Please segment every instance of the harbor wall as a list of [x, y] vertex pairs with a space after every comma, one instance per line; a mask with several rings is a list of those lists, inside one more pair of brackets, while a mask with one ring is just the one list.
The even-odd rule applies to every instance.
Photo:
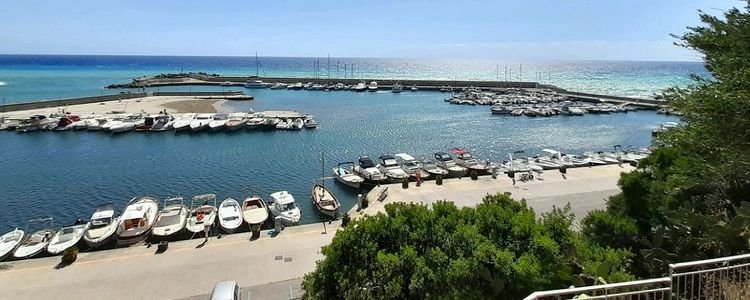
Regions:
[[9, 112], [56, 107], [83, 104], [121, 100], [146, 97], [147, 93], [122, 93], [122, 94], [98, 96], [89, 97], [75, 98], [42, 101], [21, 103], [17, 103], [2, 105], [0, 105], [0, 112]]
[[247, 81], [253, 79], [261, 80], [266, 82], [295, 83], [300, 82], [305, 83], [309, 82], [330, 84], [341, 83], [348, 85], [355, 85], [364, 81], [367, 85], [371, 81], [377, 81], [379, 86], [386, 87], [390, 87], [397, 83], [407, 86], [417, 85], [420, 89], [431, 90], [438, 90], [442, 87], [446, 86], [457, 87], [465, 87], [470, 86], [486, 88], [536, 88], [540, 85], [536, 82], [502, 81], [476, 81], [454, 80], [415, 80], [383, 79], [374, 78], [370, 79], [350, 79], [332, 78], [330, 79], [316, 78], [274, 77], [211, 77], [205, 81], [218, 84], [228, 81], [234, 83], [239, 83], [243, 84]]
[[225, 92], [155, 92], [151, 94], [154, 96], [241, 96], [245, 95], [245, 91], [227, 91]]

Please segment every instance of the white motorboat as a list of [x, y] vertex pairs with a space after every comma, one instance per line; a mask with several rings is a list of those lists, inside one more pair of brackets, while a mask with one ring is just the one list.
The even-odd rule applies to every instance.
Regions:
[[485, 175], [489, 173], [490, 169], [490, 164], [488, 160], [485, 164], [479, 163], [473, 156], [469, 151], [463, 150], [459, 148], [454, 148], [450, 151], [456, 155], [455, 161], [458, 165], [468, 169], [469, 170], [474, 171], [479, 175]]
[[151, 231], [158, 217], [159, 209], [159, 201], [153, 197], [147, 196], [133, 198], [129, 201], [119, 219], [118, 225], [115, 233], [115, 237], [118, 245], [130, 245], [144, 240]]
[[90, 226], [84, 234], [83, 237], [84, 242], [90, 247], [94, 248], [103, 245], [110, 241], [113, 237], [120, 219], [114, 216], [114, 207], [112, 203], [98, 206], [90, 219]]
[[299, 90], [303, 89], [303, 83], [299, 82], [295, 83], [288, 86], [288, 89], [293, 90]]
[[428, 160], [424, 160], [419, 163], [419, 168], [424, 171], [428, 173], [433, 177], [440, 176], [444, 177], [444, 178], [448, 176], [449, 174], [448, 170], [438, 167], [436, 163], [434, 161]]
[[100, 118], [91, 119], [86, 129], [86, 130], [91, 131], [101, 131], [104, 124], [108, 123], [108, 119], [103, 117], [98, 117]]
[[47, 248], [47, 252], [53, 255], [56, 255], [61, 253], [67, 249], [75, 245], [79, 242], [90, 225], [90, 223], [86, 222], [88, 223], [76, 224], [71, 226], [67, 226], [60, 229], [51, 240]]
[[213, 225], [217, 216], [216, 199], [216, 195], [212, 194], [196, 195], [192, 198], [190, 215], [188, 219], [186, 227], [190, 232], [195, 233], [203, 232], [205, 228]]
[[263, 128], [269, 129], [273, 129], [283, 120], [281, 120], [277, 118], [266, 118], [264, 125], [263, 123]]
[[418, 87], [415, 85], [414, 85], [409, 89], [413, 92], [414, 92], [418, 91]]
[[320, 213], [331, 217], [336, 218], [338, 211], [341, 206], [339, 201], [336, 198], [331, 191], [327, 189], [324, 185], [317, 183], [316, 182], [312, 189], [312, 199], [313, 203]]
[[226, 123], [225, 124], [227, 131], [234, 131], [245, 128], [247, 120], [247, 114], [245, 113], [234, 113], [230, 114]]
[[234, 198], [228, 198], [223, 200], [219, 206], [218, 213], [219, 223], [221, 228], [226, 232], [230, 234], [234, 232], [242, 225], [243, 221], [243, 217], [240, 205]]
[[19, 246], [24, 236], [24, 231], [17, 228], [1, 236], [0, 237], [0, 261], [1, 261], [10, 256], [13, 251]]
[[358, 160], [358, 165], [353, 166], [353, 172], [367, 181], [378, 184], [382, 182], [386, 179], [385, 177], [375, 165], [372, 160], [367, 156], [361, 156]]
[[317, 123], [314, 118], [308, 117], [309, 118], [305, 118], [304, 123], [304, 127], [307, 128], [315, 128], [317, 127]]
[[[42, 252], [48, 245], [51, 239], [55, 234], [55, 230], [53, 230], [53, 218], [45, 218], [43, 219], [38, 219], [30, 220], [25, 235], [20, 243], [13, 252], [13, 256], [16, 258], [28, 258], [36, 255]], [[37, 230], [39, 226], [43, 228], [41, 229]]]
[[218, 113], [214, 115], [212, 120], [208, 123], [208, 126], [209, 130], [213, 132], [221, 130], [225, 128], [228, 120], [228, 114], [224, 113]]
[[111, 124], [109, 127], [109, 131], [115, 134], [127, 132], [135, 130], [136, 126], [144, 123], [143, 115], [132, 115], [119, 122]]
[[249, 226], [260, 225], [265, 222], [268, 218], [269, 214], [267, 206], [263, 199], [259, 197], [248, 197], [243, 201], [242, 208], [242, 215], [244, 222], [248, 223]]
[[409, 176], [399, 165], [394, 157], [390, 155], [382, 155], [379, 157], [380, 163], [378, 166], [379, 171], [385, 175], [387, 179], [391, 182], [399, 183], [408, 178]]
[[616, 156], [612, 155], [608, 155], [603, 152], [599, 151], [600, 152], [584, 152], [584, 156], [585, 155], [591, 158], [602, 161], [608, 164], [615, 164], [619, 162], [619, 161]]
[[[50, 119], [43, 115], [33, 115], [27, 119], [22, 121], [16, 126], [15, 131], [21, 133], [32, 132], [44, 129], [45, 127], [50, 125]], [[55, 120], [53, 124], [57, 124], [58, 120]]]
[[265, 88], [269, 87], [269, 84], [264, 82], [260, 80], [248, 80], [245, 85], [245, 88], [254, 89], [258, 89]]
[[353, 188], [358, 189], [364, 180], [363, 178], [353, 172], [354, 162], [343, 162], [338, 164], [334, 169], [333, 167], [333, 173], [337, 180], [343, 184]]
[[256, 117], [249, 119], [247, 122], [247, 128], [251, 130], [254, 130], [259, 128], [265, 125], [266, 121], [266, 119], [261, 117]]
[[300, 118], [295, 118], [290, 124], [288, 129], [293, 130], [301, 130], [304, 126], [304, 121]]
[[293, 196], [286, 191], [280, 191], [273, 193], [270, 195], [272, 203], [270, 205], [269, 209], [275, 218], [280, 218], [284, 225], [295, 225], [299, 223], [301, 216], [301, 212], [294, 199]]
[[208, 123], [212, 121], [213, 114], [208, 113], [204, 113], [202, 114], [198, 114], [195, 119], [193, 119], [190, 123], [190, 128], [192, 132], [199, 132], [208, 128]]
[[404, 153], [399, 153], [394, 155], [400, 167], [405, 173], [411, 177], [416, 177], [418, 172], [418, 174], [422, 180], [428, 179], [430, 177], [430, 173], [420, 168], [419, 163], [415, 158], [408, 154]]
[[164, 200], [164, 205], [160, 212], [151, 234], [158, 237], [166, 237], [180, 232], [185, 228], [189, 212], [188, 208], [184, 204], [184, 199], [181, 197], [172, 197]]
[[278, 130], [287, 130], [290, 128], [291, 124], [291, 119], [285, 119], [283, 120], [282, 120], [276, 124], [275, 128]]
[[392, 88], [392, 93], [401, 93], [403, 89], [402, 85], [398, 83], [395, 83]]
[[285, 89], [287, 88], [287, 84], [277, 82], [270, 86], [270, 89], [274, 90], [281, 89]]
[[575, 165], [569, 161], [563, 160], [562, 158], [563, 154], [561, 152], [551, 149], [542, 149], [542, 151], [549, 154], [549, 156], [541, 157], [540, 159], [548, 160], [549, 161], [559, 165], [571, 168]]
[[159, 115], [155, 117], [153, 123], [149, 129], [148, 130], [152, 132], [164, 132], [173, 129], [173, 125], [174, 121], [173, 117], [169, 115]]
[[60, 118], [58, 121], [57, 125], [51, 130], [55, 131], [68, 131], [73, 130], [74, 127], [77, 122], [80, 121], [80, 117], [76, 115], [67, 115], [65, 116]]
[[369, 92], [376, 92], [378, 89], [378, 83], [375, 81], [371, 81], [367, 88]]
[[195, 113], [186, 113], [181, 116], [174, 121], [172, 125], [176, 132], [185, 131], [190, 129], [190, 125], [193, 120], [195, 119], [196, 115]]
[[366, 91], [368, 87], [367, 86], [364, 82], [361, 82], [352, 88], [356, 92], [362, 92]]
[[435, 156], [437, 166], [444, 169], [448, 170], [450, 176], [455, 177], [462, 177], [466, 175], [467, 169], [461, 166], [457, 165], [453, 158], [447, 153], [442, 151], [434, 153], [434, 158]]

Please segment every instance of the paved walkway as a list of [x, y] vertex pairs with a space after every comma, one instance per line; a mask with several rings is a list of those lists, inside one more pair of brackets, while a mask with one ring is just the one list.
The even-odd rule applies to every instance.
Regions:
[[209, 294], [217, 281], [234, 280], [242, 287], [251, 287], [242, 291], [245, 296], [249, 290], [253, 299], [289, 299], [291, 283], [293, 297], [299, 296], [301, 277], [314, 269], [316, 261], [322, 258], [320, 250], [323, 245], [329, 244], [338, 229], [338, 222], [328, 225], [326, 234], [322, 223], [289, 227], [276, 237], [270, 237], [268, 231], [264, 231], [258, 240], [249, 241], [249, 233], [226, 235], [219, 239], [214, 238], [202, 247], [198, 247], [203, 241], [199, 239], [169, 243], [169, 249], [164, 253], [155, 255], [156, 247], [138, 247], [83, 253], [79, 254], [77, 262], [62, 269], [55, 269], [60, 260], [59, 256], [3, 263], [0, 269], [0, 299], [175, 299]]
[[621, 191], [617, 185], [620, 173], [633, 170], [629, 165], [607, 165], [588, 168], [574, 168], [568, 169], [565, 179], [558, 171], [545, 171], [542, 176], [544, 180], [536, 180], [525, 182], [518, 180], [514, 187], [510, 178], [503, 174], [494, 179], [490, 176], [483, 176], [474, 181], [469, 178], [444, 180], [441, 186], [436, 185], [435, 181], [428, 181], [417, 187], [412, 181], [408, 189], [403, 189], [401, 184], [382, 185], [373, 189], [368, 195], [368, 199], [377, 199], [383, 190], [387, 188], [387, 196], [383, 202], [371, 200], [368, 208], [360, 211], [355, 207], [349, 212], [350, 216], [373, 215], [384, 211], [384, 207], [387, 203], [400, 202], [422, 203], [429, 205], [440, 200], [450, 200], [460, 207], [473, 207], [480, 203], [484, 195], [508, 192], [516, 199], [524, 198], [530, 207], [534, 209], [538, 216], [551, 210], [553, 206], [563, 207], [568, 202], [577, 218], [583, 218], [588, 211], [604, 208], [608, 197]]

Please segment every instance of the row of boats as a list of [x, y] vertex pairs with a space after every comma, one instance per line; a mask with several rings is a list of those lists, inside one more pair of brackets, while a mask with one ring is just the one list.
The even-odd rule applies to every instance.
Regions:
[[[255, 89], [269, 88], [275, 90], [283, 89], [294, 90], [332, 91], [346, 91], [344, 90], [359, 92], [363, 92], [367, 91], [371, 92], [375, 92], [381, 89], [376, 81], [372, 81], [368, 84], [364, 82], [361, 82], [355, 85], [350, 85], [342, 83], [331, 83], [327, 84], [323, 83], [317, 83], [309, 82], [304, 84], [301, 82], [291, 84], [281, 83], [268, 83], [261, 80], [249, 80], [244, 85], [246, 88]], [[418, 91], [419, 89], [415, 84], [410, 87], [405, 87], [399, 83], [394, 83], [391, 88], [391, 92], [395, 93], [399, 93], [405, 90], [413, 91]], [[230, 86], [234, 84], [232, 82], [226, 81], [221, 84], [221, 86]]]
[[478, 176], [490, 174], [505, 173], [541, 172], [547, 170], [636, 162], [644, 158], [651, 152], [647, 149], [639, 149], [631, 147], [624, 149], [616, 144], [614, 152], [587, 152], [577, 155], [563, 153], [552, 149], [542, 149], [542, 155], [527, 156], [523, 151], [518, 151], [508, 154], [508, 159], [501, 162], [479, 161], [469, 151], [459, 148], [454, 148], [447, 152], [443, 151], [435, 152], [433, 158], [423, 159], [418, 159], [406, 153], [400, 153], [393, 155], [386, 154], [379, 156], [377, 165], [369, 156], [360, 156], [357, 162], [342, 162], [333, 168], [333, 175], [340, 183], [353, 188], [359, 188], [369, 185], [375, 185], [386, 183], [402, 182], [406, 180], [426, 180], [440, 176], [444, 178], [457, 177], [463, 177], [474, 173]]
[[188, 113], [171, 115], [164, 113], [152, 115], [121, 113], [102, 115], [92, 115], [82, 116], [71, 114], [33, 115], [24, 119], [6, 119], [0, 120], [0, 130], [14, 130], [20, 133], [39, 131], [105, 131], [113, 133], [121, 133], [134, 131], [145, 132], [187, 131], [191, 132], [212, 131], [210, 132], [264, 129], [289, 130], [301, 130], [305, 128], [316, 128], [318, 124], [312, 115], [294, 118], [284, 118], [268, 117], [261, 113], [250, 112], [248, 113], [238, 112], [236, 113]]
[[[250, 228], [262, 225], [270, 216], [288, 226], [298, 224], [301, 217], [301, 211], [293, 196], [285, 190], [270, 194], [269, 204], [258, 196], [248, 197], [241, 202], [231, 198], [224, 199], [218, 206], [214, 193], [194, 196], [189, 207], [185, 205], [182, 197], [171, 197], [164, 200], [160, 209], [160, 200], [150, 196], [137, 197], [130, 200], [118, 217], [115, 213], [114, 203], [98, 206], [88, 222], [80, 221], [55, 231], [52, 218], [30, 220], [26, 231], [16, 228], [0, 237], [0, 260], [12, 257], [19, 259], [33, 257], [45, 251], [50, 254], [56, 255], [82, 242], [94, 249], [115, 240], [117, 245], [132, 245], [144, 240], [149, 236], [162, 240], [177, 236], [186, 232], [193, 235], [207, 232], [216, 222], [224, 232], [231, 234], [238, 230], [245, 223]], [[311, 191], [313, 203], [321, 213], [331, 217], [337, 217], [340, 204], [334, 195], [322, 184], [315, 183]], [[29, 231], [34, 227], [38, 229]]]

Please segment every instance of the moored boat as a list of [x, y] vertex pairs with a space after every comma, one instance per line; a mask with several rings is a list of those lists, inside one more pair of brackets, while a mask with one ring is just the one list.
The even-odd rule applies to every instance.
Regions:
[[378, 83], [375, 81], [371, 81], [367, 88], [369, 92], [376, 92], [378, 89]]
[[433, 154], [436, 160], [437, 166], [444, 169], [448, 170], [450, 176], [455, 177], [462, 177], [466, 175], [467, 169], [461, 166], [457, 165], [453, 158], [449, 154], [445, 152], [440, 151]]
[[243, 217], [240, 205], [234, 198], [228, 198], [223, 200], [219, 206], [218, 213], [219, 223], [221, 228], [226, 232], [230, 234], [234, 232], [242, 225], [243, 221]]
[[216, 195], [212, 194], [205, 194], [201, 195], [193, 196], [191, 203], [191, 210], [186, 227], [190, 232], [195, 233], [203, 232], [208, 227], [213, 226], [217, 215], [216, 200]]
[[455, 156], [455, 161], [458, 165], [468, 169], [469, 171], [473, 171], [477, 173], [477, 175], [485, 175], [489, 173], [490, 169], [490, 164], [488, 160], [485, 164], [479, 163], [473, 156], [469, 151], [458, 148], [454, 148], [450, 150]]
[[115, 217], [114, 212], [114, 204], [108, 203], [97, 207], [90, 219], [90, 225], [84, 234], [82, 240], [90, 247], [94, 248], [107, 243], [112, 239], [119, 223], [119, 217]]
[[336, 218], [338, 211], [341, 206], [339, 202], [330, 190], [327, 189], [323, 184], [315, 183], [312, 189], [312, 199], [313, 203], [320, 213], [331, 217]]
[[1, 261], [10, 256], [13, 252], [20, 244], [24, 236], [24, 230], [15, 229], [5, 234], [0, 237], [0, 261]]
[[148, 196], [134, 198], [129, 201], [120, 217], [115, 234], [115, 238], [118, 245], [131, 245], [144, 240], [151, 231], [157, 219], [159, 210], [159, 203], [157, 199]]
[[363, 178], [356, 174], [355, 174], [353, 170], [354, 166], [354, 162], [341, 162], [333, 169], [333, 173], [337, 180], [343, 184], [353, 188], [358, 189], [364, 180]]
[[204, 113], [202, 114], [198, 114], [195, 119], [192, 120], [189, 125], [192, 132], [199, 132], [204, 130], [208, 128], [208, 123], [212, 121], [213, 114], [208, 113]]
[[393, 156], [384, 154], [379, 157], [380, 163], [378, 166], [379, 171], [384, 174], [389, 181], [398, 183], [409, 177], [409, 176], [399, 165], [396, 160]]
[[[56, 232], [53, 228], [53, 218], [45, 218], [43, 219], [38, 219], [30, 220], [25, 235], [19, 245], [14, 249], [13, 256], [16, 258], [27, 258], [35, 256], [45, 250], [45, 249]], [[31, 229], [34, 227], [43, 227], [37, 230], [37, 228]]]
[[225, 128], [228, 120], [228, 114], [224, 113], [218, 113], [213, 116], [212, 120], [208, 123], [208, 126], [209, 130], [213, 132], [221, 130]]
[[301, 216], [301, 211], [297, 205], [292, 195], [285, 191], [280, 191], [270, 194], [272, 203], [271, 202], [269, 209], [275, 218], [280, 218], [284, 225], [295, 225], [299, 223]]
[[245, 113], [233, 113], [231, 114], [230, 114], [227, 121], [225, 125], [228, 132], [229, 131], [233, 131], [241, 129], [245, 127], [246, 126], [247, 118], [247, 114]]
[[288, 128], [290, 130], [301, 130], [304, 126], [304, 121], [300, 118], [295, 118], [290, 124]]
[[158, 237], [167, 237], [179, 233], [185, 228], [189, 212], [187, 207], [184, 204], [184, 199], [181, 197], [173, 197], [164, 200], [164, 205], [160, 212], [151, 234]]
[[189, 130], [190, 129], [190, 125], [193, 120], [196, 116], [196, 114], [192, 113], [186, 113], [181, 116], [174, 121], [173, 126], [176, 132], [185, 131]]
[[59, 254], [78, 243], [90, 225], [90, 223], [80, 221], [73, 225], [64, 227], [59, 230], [52, 238], [47, 248], [47, 252], [53, 255]]
[[429, 178], [431, 174], [428, 172], [420, 168], [419, 163], [415, 158], [408, 154], [404, 153], [399, 153], [394, 155], [399, 165], [404, 172], [411, 177], [416, 178], [418, 175], [420, 179], [424, 180]]
[[263, 199], [259, 197], [248, 197], [243, 201], [242, 208], [242, 215], [244, 222], [248, 223], [249, 226], [260, 225], [268, 219], [269, 213], [267, 206]]
[[367, 156], [360, 156], [358, 160], [358, 164], [353, 167], [353, 172], [367, 181], [372, 183], [379, 184], [385, 180], [385, 177], [375, 165], [372, 160]]

